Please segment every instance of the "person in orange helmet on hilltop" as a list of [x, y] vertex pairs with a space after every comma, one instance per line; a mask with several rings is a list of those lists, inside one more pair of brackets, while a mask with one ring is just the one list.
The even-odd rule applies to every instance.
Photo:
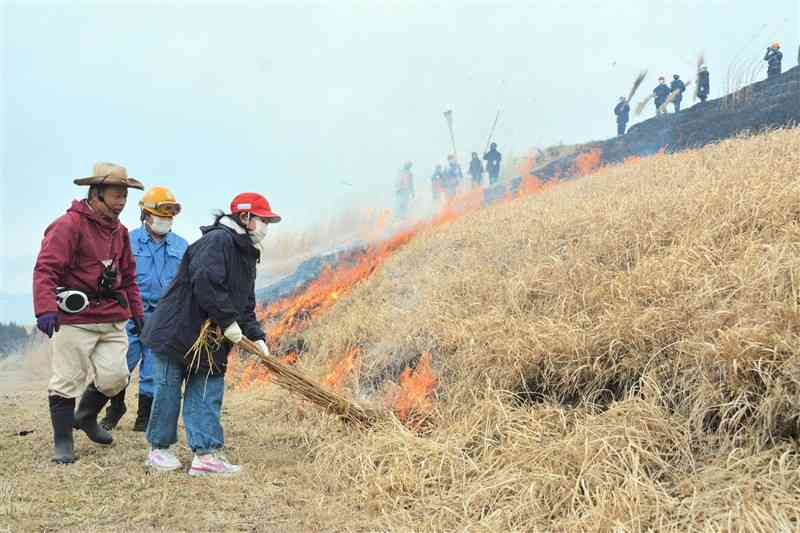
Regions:
[[[228, 353], [245, 337], [256, 342], [264, 354], [269, 354], [265, 334], [255, 315], [255, 281], [257, 264], [260, 260], [260, 244], [266, 235], [268, 226], [281, 220], [264, 196], [256, 193], [241, 193], [232, 200], [229, 213], [218, 213], [212, 225], [201, 228], [203, 236], [187, 249], [174, 280], [145, 326], [141, 339], [144, 344], [153, 351], [154, 369], [157, 380], [146, 436], [150, 447], [146, 464], [156, 471], [170, 471], [180, 468], [181, 463], [169, 447], [177, 442], [177, 427], [181, 404], [181, 390], [183, 386], [183, 417], [189, 446], [194, 453], [189, 475], [236, 474], [242, 467], [230, 463], [221, 453], [224, 443], [223, 429], [220, 420]], [[218, 342], [212, 341], [210, 357], [193, 357], [191, 351], [207, 320], [223, 333]]]
[[783, 55], [780, 50], [781, 46], [777, 41], [767, 48], [767, 50], [764, 59], [768, 64], [767, 75], [769, 79], [781, 75], [782, 69], [782, 59]]
[[[141, 226], [130, 232], [130, 241], [133, 255], [136, 261], [136, 279], [143, 301], [145, 322], [151, 317], [157, 306], [162, 293], [166, 292], [176, 273], [188, 245], [187, 241], [172, 231], [173, 219], [181, 210], [181, 206], [167, 187], [155, 186], [146, 191], [139, 203]], [[133, 323], [129, 321], [127, 329], [128, 340], [127, 363], [130, 373], [139, 366], [139, 391], [137, 416], [133, 427], [133, 431], [145, 431], [149, 416], [154, 392], [152, 352], [143, 345]], [[115, 428], [126, 411], [125, 388], [120, 393], [113, 397], [100, 424], [109, 431]]]

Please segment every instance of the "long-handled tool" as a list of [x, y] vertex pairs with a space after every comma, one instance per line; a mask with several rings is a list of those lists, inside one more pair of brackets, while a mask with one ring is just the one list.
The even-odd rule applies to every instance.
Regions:
[[448, 126], [451, 138], [452, 147], [453, 151], [453, 155], [457, 163], [458, 158], [455, 140], [454, 134], [453, 121], [453, 114], [452, 110], [448, 110], [444, 112], [444, 116]]
[[500, 114], [500, 110], [498, 110], [489, 134], [487, 141], [486, 147], [484, 151], [484, 154], [488, 152], [491, 143], [495, 130], [497, 124], [499, 119]]

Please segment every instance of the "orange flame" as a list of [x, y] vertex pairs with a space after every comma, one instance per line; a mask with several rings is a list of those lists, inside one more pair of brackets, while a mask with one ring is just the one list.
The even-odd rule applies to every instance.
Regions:
[[345, 380], [349, 376], [355, 371], [357, 371], [360, 361], [358, 357], [360, 353], [358, 348], [353, 347], [346, 354], [323, 379], [323, 383], [329, 387], [333, 391], [338, 392], [342, 390]]
[[421, 421], [432, 411], [434, 393], [438, 383], [438, 379], [434, 374], [431, 366], [432, 358], [430, 352], [424, 352], [420, 358], [414, 371], [408, 366], [399, 377], [399, 386], [389, 394], [387, 401], [388, 405], [402, 421], [409, 422], [414, 420]]
[[588, 152], [583, 153], [577, 156], [575, 163], [575, 172], [580, 176], [587, 176], [593, 173], [599, 169], [602, 163], [602, 151], [598, 147]]
[[[271, 350], [278, 352], [282, 340], [290, 335], [298, 334], [307, 328], [313, 320], [351, 292], [358, 283], [367, 278], [381, 266], [386, 259], [420, 232], [432, 227], [443, 226], [483, 207], [484, 193], [482, 189], [475, 189], [464, 193], [447, 202], [439, 213], [430, 220], [404, 229], [389, 238], [372, 243], [365, 253], [352, 261], [344, 261], [335, 267], [329, 266], [299, 294], [273, 302], [257, 312], [259, 320], [265, 324]], [[269, 383], [269, 373], [255, 361], [243, 368], [238, 388], [243, 389], [254, 383]], [[557, 179], [542, 183], [532, 175], [523, 180], [518, 196], [537, 194], [548, 190], [558, 183]], [[383, 232], [389, 211], [383, 209], [377, 213], [376, 234]], [[514, 200], [514, 195], [509, 191], [504, 200]], [[531, 154], [528, 160], [532, 168], [534, 158]]]

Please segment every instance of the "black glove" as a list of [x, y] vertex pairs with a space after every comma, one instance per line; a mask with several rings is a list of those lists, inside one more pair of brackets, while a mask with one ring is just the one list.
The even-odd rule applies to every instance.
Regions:
[[140, 336], [143, 330], [144, 326], [144, 317], [140, 316], [132, 316], [132, 320], [134, 324], [131, 333], [135, 336]]

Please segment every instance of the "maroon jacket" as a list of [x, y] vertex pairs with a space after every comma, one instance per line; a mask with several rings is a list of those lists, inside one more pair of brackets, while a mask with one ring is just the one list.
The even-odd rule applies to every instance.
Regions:
[[[92, 210], [85, 201], [74, 201], [66, 214], [55, 220], [46, 230], [34, 270], [33, 281], [33, 292], [35, 313], [37, 317], [44, 313], [58, 311], [60, 324], [86, 324], [125, 321], [132, 317], [144, 315], [139, 289], [135, 282], [135, 261], [132, 255], [128, 231], [121, 223], [112, 221]], [[97, 281], [104, 269], [102, 261], [113, 259], [118, 271], [114, 290], [121, 293], [130, 306], [126, 309], [112, 299], [92, 300], [90, 306], [78, 314], [67, 314], [58, 309], [56, 302], [56, 287], [63, 287], [93, 293], [97, 292]]]

